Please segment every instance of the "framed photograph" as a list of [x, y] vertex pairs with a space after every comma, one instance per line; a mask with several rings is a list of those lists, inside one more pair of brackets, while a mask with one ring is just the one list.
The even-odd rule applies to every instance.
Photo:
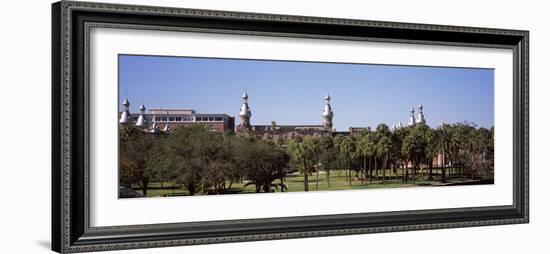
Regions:
[[81, 2], [63, 1], [52, 4], [52, 18], [52, 250], [63, 253], [356, 234], [524, 223], [529, 221], [528, 148], [528, 31], [280, 15]]

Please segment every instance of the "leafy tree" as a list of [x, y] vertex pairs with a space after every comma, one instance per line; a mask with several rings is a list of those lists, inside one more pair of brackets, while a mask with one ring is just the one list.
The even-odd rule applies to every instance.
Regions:
[[448, 177], [459, 175], [468, 177], [472, 179], [492, 176], [494, 169], [494, 129], [477, 128], [475, 124], [466, 122], [451, 125], [445, 124], [435, 129], [423, 124], [410, 128], [399, 128], [392, 131], [384, 124], [378, 125], [375, 131], [365, 131], [349, 136], [338, 135], [334, 137], [328, 132], [320, 136], [298, 136], [288, 141], [275, 135], [262, 137], [257, 137], [250, 133], [241, 134], [213, 132], [201, 125], [177, 128], [169, 135], [154, 135], [134, 126], [120, 126], [120, 186], [139, 185], [146, 196], [150, 181], [159, 181], [162, 187], [165, 181], [172, 181], [183, 186], [192, 195], [199, 193], [220, 194], [230, 192], [233, 183], [246, 181], [245, 186], [254, 185], [256, 192], [269, 192], [280, 187], [282, 192], [287, 187], [284, 183], [291, 160], [304, 176], [304, 191], [309, 191], [309, 178], [315, 170], [316, 174], [316, 188], [318, 188], [321, 165], [325, 171], [329, 189], [331, 184], [330, 168], [344, 168], [339, 172], [345, 172], [347, 184], [352, 185], [353, 170], [363, 183], [368, 178], [371, 186], [375, 169], [376, 180], [380, 180], [378, 170], [382, 170], [382, 183], [386, 182], [386, 171], [390, 165], [397, 180], [399, 168], [403, 168], [402, 175], [404, 184], [409, 181], [409, 169], [413, 170], [411, 179], [415, 179], [418, 168], [424, 176], [428, 167], [428, 180], [433, 181], [433, 159], [442, 155], [441, 181], [446, 182]]
[[157, 136], [150, 150], [151, 155], [149, 160], [147, 160], [145, 166], [146, 172], [149, 172], [151, 176], [156, 181], [160, 182], [161, 189], [165, 181], [173, 180], [176, 176], [172, 169], [172, 160], [168, 150], [166, 144], [167, 137]]
[[201, 146], [202, 140], [206, 139], [207, 133], [206, 129], [198, 125], [194, 125], [189, 127], [175, 129], [170, 138], [168, 145], [170, 150], [173, 167], [177, 175], [176, 182], [183, 184], [191, 196], [197, 193], [201, 186], [204, 170], [206, 167], [206, 162], [202, 155], [203, 152]]
[[244, 140], [245, 143], [241, 143], [241, 145], [237, 151], [237, 165], [243, 170], [245, 179], [251, 181], [244, 185], [255, 185], [256, 191], [258, 193], [263, 190], [265, 192], [271, 192], [271, 187], [275, 187], [280, 186], [282, 191], [285, 187], [283, 182], [277, 185], [273, 183], [275, 180], [284, 178], [289, 163], [290, 157], [284, 150], [270, 143], [259, 140]]
[[289, 149], [291, 153], [294, 158], [301, 166], [302, 171], [304, 175], [304, 191], [309, 191], [309, 176], [312, 168], [316, 161], [317, 153], [318, 152], [315, 148], [313, 142], [310, 138], [305, 138], [299, 137], [294, 139], [289, 142]]
[[135, 126], [125, 125], [121, 126], [120, 135], [120, 175], [119, 179], [120, 185], [131, 187], [132, 184], [137, 184], [141, 186], [144, 195], [147, 196], [147, 192], [150, 181], [155, 173], [147, 166], [147, 162], [151, 159], [152, 155], [151, 149], [154, 145], [155, 137], [144, 132]]

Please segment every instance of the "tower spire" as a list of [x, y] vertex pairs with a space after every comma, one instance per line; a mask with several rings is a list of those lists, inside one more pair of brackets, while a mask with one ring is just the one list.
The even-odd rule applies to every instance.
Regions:
[[411, 127], [415, 126], [416, 124], [416, 122], [414, 114], [414, 108], [411, 108], [409, 112], [410, 112], [410, 118], [409, 116], [408, 126]]
[[333, 111], [331, 107], [330, 102], [331, 98], [329, 93], [327, 92], [326, 96], [324, 97], [325, 103], [324, 109], [322, 113], [323, 122], [323, 126], [328, 130], [332, 130], [333, 124], [332, 120], [334, 115]]
[[251, 128], [250, 121], [252, 114], [248, 104], [248, 95], [246, 89], [245, 90], [242, 96], [243, 102], [240, 109], [239, 114], [240, 119], [241, 121], [239, 125], [239, 128], [245, 129], [249, 130]]
[[142, 103], [139, 108], [140, 112], [140, 114], [136, 123], [136, 126], [141, 127], [146, 127], [146, 120], [144, 115], [145, 113], [146, 108], [145, 107]]
[[416, 124], [425, 124], [426, 122], [425, 118], [423, 114], [423, 105], [421, 104], [420, 103], [418, 107], [419, 111], [416, 119]]
[[124, 124], [128, 124], [130, 121], [130, 114], [129, 109], [130, 103], [128, 99], [127, 100], [127, 96], [122, 104], [124, 108], [120, 116], [119, 123]]

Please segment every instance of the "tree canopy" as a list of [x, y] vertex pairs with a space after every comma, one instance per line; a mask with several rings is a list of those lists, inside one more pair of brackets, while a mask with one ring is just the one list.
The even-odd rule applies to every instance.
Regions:
[[[175, 128], [171, 134], [151, 134], [133, 126], [121, 126], [119, 136], [120, 151], [119, 174], [119, 182], [121, 186], [131, 187], [135, 185], [140, 187], [146, 196], [151, 181], [177, 183], [185, 188], [189, 195], [202, 194], [221, 194], [230, 192], [233, 184], [238, 182], [244, 186], [254, 185], [256, 192], [286, 191], [285, 180], [290, 172], [298, 172], [304, 176], [303, 191], [310, 191], [310, 175], [316, 174], [315, 189], [318, 185], [320, 170], [324, 171], [330, 188], [331, 169], [345, 170], [347, 185], [351, 186], [356, 181], [372, 183], [374, 181], [386, 182], [387, 169], [392, 170], [388, 176], [405, 183], [415, 180], [419, 171], [427, 173], [429, 182], [436, 178], [444, 184], [449, 176], [468, 177], [472, 179], [494, 176], [494, 128], [478, 128], [471, 123], [443, 124], [435, 129], [421, 123], [413, 127], [399, 128], [391, 130], [384, 124], [378, 125], [375, 130], [368, 129], [347, 135], [340, 134], [334, 137], [330, 131], [317, 136], [296, 136], [289, 139], [269, 136], [239, 135], [228, 132], [224, 133], [214, 132], [198, 124], [187, 127]], [[401, 178], [397, 178], [399, 169], [402, 173]], [[438, 168], [437, 174], [432, 173], [434, 168]]]

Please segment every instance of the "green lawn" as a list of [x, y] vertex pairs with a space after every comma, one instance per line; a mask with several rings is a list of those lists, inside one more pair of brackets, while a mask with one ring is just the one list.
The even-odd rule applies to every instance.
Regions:
[[[391, 170], [386, 170], [386, 178], [384, 182], [382, 179], [382, 172], [379, 170], [379, 181], [373, 180], [371, 184], [366, 180], [362, 183], [360, 179], [356, 177], [355, 172], [352, 171], [352, 182], [351, 187], [346, 176], [347, 170], [330, 170], [330, 188], [326, 171], [320, 171], [317, 179], [317, 174], [314, 173], [309, 176], [309, 191], [349, 190], [354, 189], [396, 188], [422, 186], [441, 186], [438, 178], [439, 171], [434, 170], [434, 181], [428, 181], [426, 172], [417, 172], [416, 178], [405, 184], [402, 181], [401, 176], [402, 172], [398, 171], [399, 177], [398, 180]], [[173, 182], [164, 182], [162, 186], [158, 181], [150, 184], [147, 195], [148, 197], [169, 196], [176, 196], [189, 195], [187, 191], [183, 187], [178, 185], [174, 186]], [[287, 192], [304, 192], [304, 178], [303, 174], [294, 173], [287, 175], [285, 182], [288, 188]], [[233, 183], [231, 190], [234, 193], [255, 193], [255, 186], [251, 185], [244, 187], [245, 183]], [[448, 177], [448, 183], [461, 183], [469, 179], [462, 177]], [[141, 192], [141, 188], [137, 186], [132, 186], [137, 190]], [[280, 189], [276, 189], [275, 192], [280, 192]], [[279, 184], [278, 180], [273, 183]], [[408, 173], [412, 176], [412, 173]]]

